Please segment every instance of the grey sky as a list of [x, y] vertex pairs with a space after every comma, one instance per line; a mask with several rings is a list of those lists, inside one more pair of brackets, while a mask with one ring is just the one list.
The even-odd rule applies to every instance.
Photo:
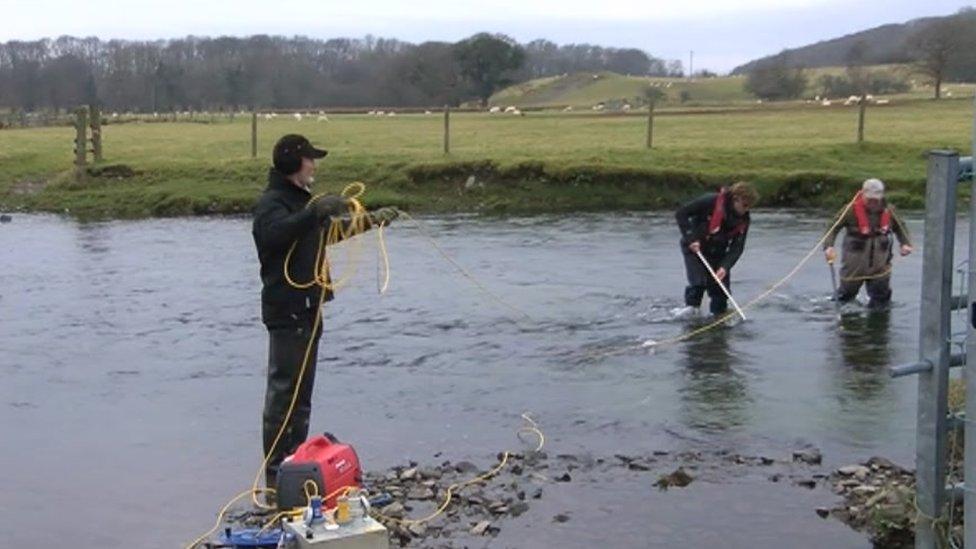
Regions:
[[304, 0], [277, 0], [273, 2], [253, 0], [177, 0], [147, 2], [108, 0], [0, 0], [0, 41], [54, 37], [65, 34], [106, 38], [149, 39], [202, 35], [297, 34], [318, 38], [359, 37], [370, 34], [416, 42], [428, 40], [454, 41], [479, 31], [502, 32], [523, 42], [543, 37], [561, 44], [587, 42], [608, 46], [641, 48], [658, 57], [677, 58], [687, 64], [689, 50], [695, 50], [695, 67], [723, 71], [756, 57], [888, 23], [898, 23], [915, 17], [950, 14], [971, 3], [964, 0], [903, 0], [863, 2], [836, 0], [699, 0], [692, 2], [661, 2], [628, 0], [592, 1], [566, 0], [469, 2], [445, 0], [343, 2]]

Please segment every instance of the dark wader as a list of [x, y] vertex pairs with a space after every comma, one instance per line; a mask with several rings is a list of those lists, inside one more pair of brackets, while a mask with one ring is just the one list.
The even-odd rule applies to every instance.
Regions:
[[884, 234], [867, 237], [849, 233], [844, 236], [840, 284], [837, 297], [839, 302], [849, 302], [855, 298], [864, 284], [870, 300], [869, 307], [884, 307], [890, 303], [892, 292], [890, 286], [893, 237], [889, 234]]
[[275, 487], [277, 470], [284, 457], [307, 439], [311, 409], [311, 401], [315, 378], [318, 346], [321, 335], [321, 327], [312, 335], [313, 319], [309, 318], [306, 324], [301, 326], [268, 329], [270, 338], [266, 395], [263, 414], [263, 439], [264, 455], [268, 454], [281, 427], [296, 389], [299, 375], [311, 337], [313, 341], [292, 415], [267, 464], [266, 471], [266, 486]]
[[[698, 256], [682, 244], [683, 257], [687, 275], [688, 285], [685, 290], [685, 304], [696, 308], [700, 307], [704, 295], [707, 291], [710, 301], [710, 312], [714, 315], [724, 314], [728, 308], [727, 297], [702, 263]], [[703, 247], [702, 253], [715, 271], [724, 259], [724, 254], [718, 253], [712, 250], [708, 250]], [[728, 271], [723, 282], [731, 293], [731, 273]]]

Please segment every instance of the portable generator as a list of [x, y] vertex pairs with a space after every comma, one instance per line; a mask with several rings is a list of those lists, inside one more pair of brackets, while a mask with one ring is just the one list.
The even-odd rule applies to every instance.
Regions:
[[320, 495], [324, 497], [326, 508], [335, 508], [338, 492], [344, 487], [362, 487], [362, 473], [359, 460], [355, 451], [350, 445], [341, 443], [331, 433], [324, 433], [310, 438], [299, 446], [292, 455], [285, 458], [278, 471], [276, 491], [278, 508], [282, 511], [308, 505], [305, 487], [308, 480], [314, 482]]

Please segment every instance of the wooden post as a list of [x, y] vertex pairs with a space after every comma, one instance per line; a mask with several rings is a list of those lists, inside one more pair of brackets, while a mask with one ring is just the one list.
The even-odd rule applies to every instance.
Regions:
[[75, 178], [76, 182], [83, 182], [85, 178], [85, 172], [87, 160], [87, 107], [79, 107], [75, 112], [76, 117], [75, 126], [76, 131], [75, 146], [74, 150], [75, 154]]
[[101, 131], [101, 112], [99, 107], [95, 104], [90, 106], [90, 122], [93, 158], [95, 163], [103, 161]]
[[653, 129], [654, 115], [655, 101], [651, 100], [648, 105], [647, 129], [646, 140], [646, 148], [651, 150], [653, 143]]
[[445, 155], [450, 154], [450, 106], [445, 104], [444, 111], [444, 124], [443, 147], [443, 151]]
[[857, 130], [857, 143], [862, 143], [864, 140], [864, 126], [865, 120], [866, 102], [866, 95], [861, 95], [859, 102], [858, 129]]
[[257, 111], [252, 111], [251, 124], [251, 157], [256, 159], [257, 153], [257, 122], [258, 116]]

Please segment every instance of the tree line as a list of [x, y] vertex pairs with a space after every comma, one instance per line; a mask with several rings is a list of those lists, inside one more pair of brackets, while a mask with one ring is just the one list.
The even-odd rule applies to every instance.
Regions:
[[521, 44], [504, 35], [480, 33], [455, 43], [439, 42], [410, 43], [398, 40], [372, 37], [321, 39], [259, 35], [244, 37], [196, 37], [150, 41], [107, 40], [63, 36], [56, 39], [0, 42], [0, 108], [30, 111], [67, 109], [80, 104], [98, 103], [107, 110], [153, 112], [180, 110], [211, 110], [334, 107], [458, 105], [469, 100], [484, 103], [499, 88], [526, 79], [583, 71], [607, 71], [644, 75], [681, 75], [681, 62], [666, 62], [637, 49], [619, 49], [586, 44], [558, 45], [544, 39]]

